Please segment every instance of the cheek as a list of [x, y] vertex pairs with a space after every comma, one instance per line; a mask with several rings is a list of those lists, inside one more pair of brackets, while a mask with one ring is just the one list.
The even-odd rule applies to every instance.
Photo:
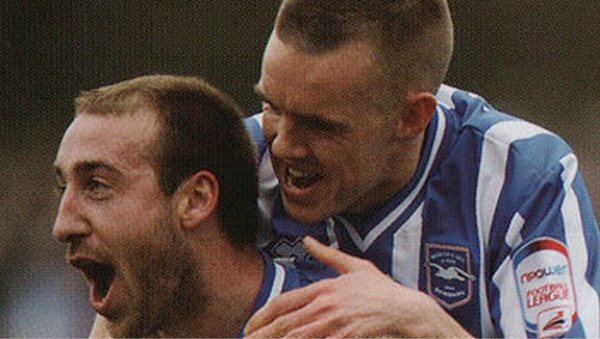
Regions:
[[112, 214], [114, 225], [110, 231], [112, 237], [122, 250], [123, 257], [127, 257], [136, 262], [153, 261], [157, 256], [155, 253], [162, 248], [169, 246], [173, 243], [172, 228], [169, 217], [168, 209], [168, 205], [159, 201], [159, 199], [150, 197], [147, 199], [140, 197], [127, 202], [121, 202], [121, 206], [126, 206], [117, 213]]
[[180, 273], [185, 260], [184, 243], [179, 239], [177, 234], [166, 218], [161, 220], [143, 221], [145, 227], [129, 237], [128, 242], [124, 242], [122, 257], [123, 265], [133, 281], [137, 281], [137, 288], [140, 288], [142, 293], [152, 295], [161, 290], [168, 291], [175, 287], [171, 286], [177, 284], [172, 282]]
[[343, 149], [333, 150], [330, 149], [327, 154], [330, 158], [329, 162], [338, 168], [339, 171], [343, 173], [352, 180], [357, 180], [362, 177], [366, 176], [370, 177], [378, 175], [384, 162], [382, 155], [382, 151], [380, 143], [370, 139], [367, 137], [358, 142], [358, 140], [351, 145]]

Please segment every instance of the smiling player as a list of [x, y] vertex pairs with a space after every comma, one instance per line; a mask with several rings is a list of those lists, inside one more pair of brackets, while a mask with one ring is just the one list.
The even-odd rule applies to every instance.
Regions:
[[453, 25], [447, 0], [283, 0], [263, 56], [261, 75], [255, 89], [264, 102], [262, 112], [246, 121], [261, 149], [261, 207], [276, 236], [267, 247], [270, 253], [314, 270], [319, 264], [303, 249], [301, 239], [307, 235], [375, 264], [379, 270], [368, 268], [348, 269], [336, 263], [332, 266], [343, 269], [344, 275], [281, 295], [254, 316], [247, 329], [251, 337], [466, 337], [600, 337], [600, 238], [596, 219], [573, 151], [560, 137], [540, 127], [499, 111], [480, 96], [443, 84], [453, 51]]

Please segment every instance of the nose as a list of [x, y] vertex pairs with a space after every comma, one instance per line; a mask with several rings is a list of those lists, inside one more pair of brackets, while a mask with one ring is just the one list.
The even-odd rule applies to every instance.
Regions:
[[80, 199], [75, 191], [68, 187], [67, 187], [63, 193], [59, 203], [57, 216], [53, 228], [53, 236], [59, 241], [64, 243], [71, 242], [77, 238], [81, 238], [90, 234], [90, 229], [89, 224], [83, 213], [83, 207], [80, 203]]
[[272, 124], [271, 147], [271, 154], [280, 158], [289, 158], [289, 159], [306, 157], [308, 153], [306, 136], [297, 122], [295, 122], [293, 117], [283, 114], [275, 119]]

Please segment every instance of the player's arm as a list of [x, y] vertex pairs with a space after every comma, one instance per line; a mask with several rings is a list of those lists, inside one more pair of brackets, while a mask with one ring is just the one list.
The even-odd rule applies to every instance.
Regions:
[[522, 194], [524, 198], [518, 205], [518, 211], [513, 215], [503, 243], [506, 248], [504, 258], [493, 272], [492, 283], [497, 291], [490, 308], [498, 310], [495, 321], [500, 334], [509, 337], [543, 336], [548, 337], [600, 337], [599, 324], [600, 296], [600, 237], [592, 206], [577, 166], [577, 160], [573, 154], [566, 154], [550, 171], [535, 182], [534, 188]]
[[340, 272], [340, 276], [334, 279], [326, 279], [303, 288], [282, 294], [257, 312], [250, 320], [245, 330], [248, 337], [415, 337], [472, 337], [433, 300], [425, 294], [402, 286], [380, 271], [370, 262], [349, 255], [321, 244], [312, 238], [305, 238], [305, 245], [315, 258]]

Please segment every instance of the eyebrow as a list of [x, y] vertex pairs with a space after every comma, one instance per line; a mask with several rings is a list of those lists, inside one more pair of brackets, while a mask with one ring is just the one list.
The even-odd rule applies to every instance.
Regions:
[[[114, 175], [118, 175], [120, 172], [117, 168], [111, 165], [101, 161], [83, 161], [76, 164], [74, 168], [74, 171], [77, 176], [83, 176], [88, 175], [92, 172], [99, 170], [104, 170]], [[57, 176], [64, 177], [63, 171], [59, 164], [55, 163], [54, 165], [55, 171]]]
[[269, 104], [273, 110], [278, 111], [284, 111], [290, 114], [298, 117], [305, 118], [310, 116], [314, 116], [314, 114], [303, 112], [294, 111], [286, 110], [273, 102], [260, 87], [260, 84], [256, 84], [254, 87], [255, 94], [264, 102]]
[[[337, 121], [323, 118], [321, 116], [306, 112], [302, 112], [288, 111], [288, 113], [304, 121], [314, 124], [319, 124], [328, 125], [336, 129], [341, 131], [346, 130], [346, 125], [342, 122]], [[262, 101], [267, 103], [276, 111], [281, 111], [282, 109], [272, 102], [263, 91], [260, 87], [260, 84], [254, 85], [254, 90], [256, 94]]]
[[275, 105], [274, 105], [272, 101], [271, 101], [260, 87], [260, 84], [255, 84], [254, 87], [254, 91], [257, 96], [263, 101], [269, 103], [273, 108], [277, 110], [279, 108]]

